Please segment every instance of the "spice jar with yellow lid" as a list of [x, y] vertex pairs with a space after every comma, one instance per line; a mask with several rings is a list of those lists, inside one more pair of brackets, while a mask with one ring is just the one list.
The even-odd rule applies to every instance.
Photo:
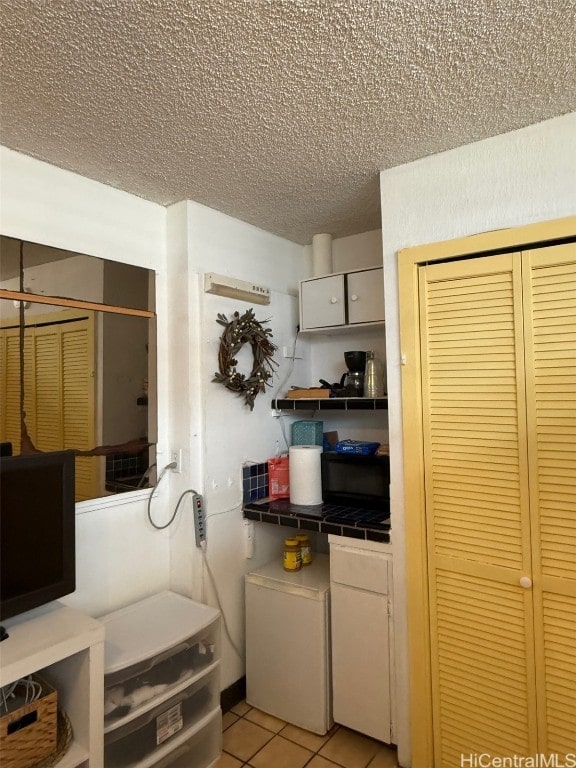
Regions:
[[301, 569], [302, 564], [300, 548], [300, 544], [296, 538], [286, 538], [284, 541], [284, 545], [283, 566], [286, 571], [297, 571]]
[[304, 534], [298, 534], [296, 538], [299, 544], [301, 557], [302, 566], [310, 565], [312, 562], [312, 552], [310, 540], [308, 535]]

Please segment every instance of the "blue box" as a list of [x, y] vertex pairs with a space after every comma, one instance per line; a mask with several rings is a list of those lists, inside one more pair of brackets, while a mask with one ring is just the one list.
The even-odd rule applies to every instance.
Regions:
[[323, 445], [323, 421], [312, 421], [300, 420], [292, 423], [291, 445]]
[[380, 443], [374, 442], [369, 442], [353, 440], [344, 440], [339, 442], [334, 446], [334, 450], [338, 453], [353, 454], [357, 455], [370, 456], [374, 454], [380, 445]]

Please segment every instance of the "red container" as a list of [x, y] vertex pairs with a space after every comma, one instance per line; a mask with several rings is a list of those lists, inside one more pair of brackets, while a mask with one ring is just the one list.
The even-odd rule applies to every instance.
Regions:
[[289, 498], [289, 456], [275, 457], [268, 460], [269, 484], [269, 497], [272, 499]]

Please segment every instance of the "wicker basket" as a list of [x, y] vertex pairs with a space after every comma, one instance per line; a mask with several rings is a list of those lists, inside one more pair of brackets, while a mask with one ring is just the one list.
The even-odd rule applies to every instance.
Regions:
[[70, 720], [64, 711], [58, 709], [58, 737], [56, 750], [36, 763], [35, 762], [32, 768], [51, 768], [57, 764], [66, 753], [70, 745], [72, 738], [72, 728]]
[[0, 718], [0, 765], [4, 768], [29, 768], [56, 750], [57, 746], [57, 693], [50, 685], [34, 674], [31, 678], [42, 686], [42, 695], [35, 701], [21, 706]]

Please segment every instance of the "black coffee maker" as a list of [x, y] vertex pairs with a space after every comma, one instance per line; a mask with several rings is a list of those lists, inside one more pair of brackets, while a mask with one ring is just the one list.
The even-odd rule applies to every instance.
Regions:
[[348, 372], [343, 375], [342, 380], [343, 396], [348, 397], [362, 397], [364, 392], [364, 376], [366, 361], [366, 351], [349, 351], [344, 353], [344, 357]]

